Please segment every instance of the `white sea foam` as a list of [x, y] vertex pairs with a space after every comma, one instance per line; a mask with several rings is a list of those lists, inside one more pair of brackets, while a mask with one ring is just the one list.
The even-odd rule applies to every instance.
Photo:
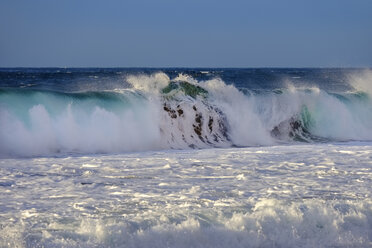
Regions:
[[246, 145], [265, 145], [273, 143], [268, 130], [264, 126], [258, 115], [254, 110], [254, 97], [248, 98], [241, 92], [231, 85], [226, 85], [222, 80], [216, 79], [201, 83], [211, 94], [211, 102], [220, 108], [227, 118], [229, 125], [231, 138], [234, 144], [243, 146]]
[[105, 153], [125, 151], [143, 150], [160, 148], [160, 133], [158, 127], [155, 123], [159, 117], [159, 108], [146, 102], [142, 105], [137, 105], [130, 109], [117, 113], [95, 106], [89, 111], [83, 109], [78, 106], [67, 105], [65, 110], [54, 116], [46, 110], [46, 106], [40, 104], [31, 107], [28, 112], [27, 117], [30, 120], [28, 124], [11, 115], [7, 110], [0, 111], [0, 135], [1, 139], [0, 144], [0, 154], [4, 154], [28, 156], [52, 154], [69, 152], [86, 153]]
[[372, 243], [371, 229], [372, 225], [372, 200], [371, 143], [344, 143], [338, 144], [294, 145], [262, 147], [196, 150], [190, 151], [169, 151], [130, 153], [122, 155], [21, 159], [0, 159], [1, 174], [0, 179], [0, 247], [6, 247], [370, 247]]

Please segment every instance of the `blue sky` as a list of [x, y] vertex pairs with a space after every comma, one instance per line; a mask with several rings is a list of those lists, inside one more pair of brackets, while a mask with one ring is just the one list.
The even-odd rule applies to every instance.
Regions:
[[19, 66], [32, 67], [214, 67], [372, 67], [372, 0], [292, 0], [261, 0], [247, 1], [231, 0], [227, 1], [197, 0], [105, 0], [0, 0], [0, 67], [15, 67]]

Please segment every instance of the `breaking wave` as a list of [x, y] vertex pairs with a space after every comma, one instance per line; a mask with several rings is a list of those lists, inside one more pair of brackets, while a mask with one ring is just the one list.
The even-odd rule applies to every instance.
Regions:
[[17, 89], [0, 89], [0, 155], [5, 156], [32, 156], [65, 153], [110, 153], [164, 149], [179, 149], [217, 147], [267, 145], [285, 142], [325, 142], [329, 141], [372, 140], [372, 107], [370, 86], [372, 77], [368, 72], [362, 77], [352, 77], [350, 83], [356, 90], [352, 92], [330, 93], [315, 87], [297, 88], [289, 83], [286, 88], [259, 92], [239, 89], [218, 78], [204, 81], [198, 81], [191, 77], [183, 74], [171, 79], [164, 73], [157, 73], [150, 75], [127, 76], [126, 81], [133, 87], [109, 91], [70, 93], [37, 90]]

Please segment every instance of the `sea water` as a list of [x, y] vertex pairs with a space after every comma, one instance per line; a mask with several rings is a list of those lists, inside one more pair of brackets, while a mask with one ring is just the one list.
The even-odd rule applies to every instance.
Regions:
[[365, 69], [101, 69], [15, 69], [0, 69], [0, 247], [370, 247], [372, 243], [372, 72]]

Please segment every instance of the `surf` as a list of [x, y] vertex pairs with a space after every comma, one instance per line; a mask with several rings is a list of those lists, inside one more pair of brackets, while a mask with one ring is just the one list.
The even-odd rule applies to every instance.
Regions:
[[115, 153], [137, 151], [172, 149], [194, 149], [214, 147], [249, 146], [257, 146], [299, 142], [360, 141], [372, 141], [372, 108], [371, 97], [368, 87], [369, 74], [356, 78], [349, 78], [351, 82], [355, 82], [354, 91], [336, 92], [328, 92], [315, 86], [299, 87], [288, 81], [284, 87], [267, 90], [255, 90], [248, 88], [241, 88], [227, 83], [219, 77], [203, 80], [197, 79], [185, 73], [180, 73], [172, 78], [162, 71], [158, 73], [127, 75], [123, 81], [125, 87], [107, 90], [75, 92], [65, 92], [39, 89], [9, 88], [0, 88], [0, 156], [33, 156], [72, 153]]

